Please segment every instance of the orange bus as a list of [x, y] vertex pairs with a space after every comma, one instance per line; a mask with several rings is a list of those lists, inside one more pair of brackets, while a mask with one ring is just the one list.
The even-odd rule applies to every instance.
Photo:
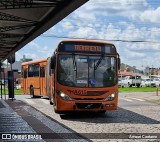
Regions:
[[47, 62], [49, 58], [48, 59], [44, 59], [35, 61], [31, 61], [23, 63], [22, 62], [21, 69], [21, 91], [25, 94], [30, 94], [31, 96], [31, 97], [46, 96], [47, 94], [46, 89], [48, 84], [47, 83], [46, 72]]
[[60, 42], [53, 55], [49, 58], [37, 61], [33, 61], [22, 64], [22, 80], [21, 78], [22, 86], [22, 93], [29, 94], [33, 97], [40, 96], [48, 96], [52, 104], [53, 102], [55, 112], [59, 113], [69, 111], [95, 111], [104, 112], [107, 110], [116, 110], [118, 102], [118, 71], [120, 67], [120, 59], [115, 46], [111, 43], [99, 41], [91, 40], [66, 40]]

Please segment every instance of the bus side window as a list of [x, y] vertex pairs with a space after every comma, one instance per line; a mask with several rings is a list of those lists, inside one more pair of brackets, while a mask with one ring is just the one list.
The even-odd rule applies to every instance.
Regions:
[[51, 57], [50, 68], [50, 75], [53, 74], [54, 74], [56, 65], [56, 56], [54, 52], [54, 56]]
[[45, 77], [45, 67], [41, 67], [40, 70], [40, 77]]
[[50, 59], [48, 66], [49, 77], [50, 75], [51, 77], [51, 61]]
[[24, 78], [27, 78], [27, 70], [25, 68], [23, 75]]
[[34, 76], [37, 77], [39, 76], [39, 71], [40, 73], [39, 69], [40, 71], [39, 67], [40, 69], [39, 64], [35, 64], [34, 67]]
[[21, 77], [24, 78], [24, 70], [22, 66], [21, 69]]
[[34, 65], [29, 65], [28, 68], [28, 77], [33, 77], [34, 73]]
[[50, 67], [51, 69], [55, 69], [56, 65], [56, 56], [55, 55], [51, 57]]

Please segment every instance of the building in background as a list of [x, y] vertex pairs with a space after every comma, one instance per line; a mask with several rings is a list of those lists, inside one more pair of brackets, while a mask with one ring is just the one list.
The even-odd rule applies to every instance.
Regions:
[[[24, 54], [22, 59], [19, 60], [21, 61], [14, 61], [16, 62], [12, 64], [12, 68], [14, 72], [14, 81], [17, 81], [15, 80], [20, 79], [21, 68], [21, 64], [24, 62], [32, 61], [32, 59], [26, 58]], [[4, 64], [4, 62], [2, 68], [4, 68], [4, 76], [2, 72], [0, 75], [1, 79], [3, 80], [5, 76], [5, 80], [8, 80], [8, 71], [12, 70], [11, 69], [10, 64]]]

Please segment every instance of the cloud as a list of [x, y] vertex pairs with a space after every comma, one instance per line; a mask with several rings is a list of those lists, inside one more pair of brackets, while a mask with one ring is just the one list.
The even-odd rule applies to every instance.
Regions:
[[29, 47], [38, 49], [40, 48], [39, 44], [33, 41], [29, 43], [28, 42], [28, 46], [31, 46]]
[[[22, 54], [26, 56], [24, 57], [35, 60], [36, 59], [40, 59], [40, 57], [36, 54], [28, 52], [29, 53], [26, 53]], [[20, 54], [19, 52], [18, 54]], [[22, 57], [21, 58], [22, 60]]]
[[74, 18], [80, 18], [94, 20], [96, 21], [97, 17], [102, 16], [120, 16], [130, 18], [135, 17], [136, 14], [141, 12], [148, 8], [149, 6], [146, 0], [111, 0], [91, 0], [88, 3], [83, 6], [78, 10], [74, 13]]
[[36, 51], [43, 53], [44, 53], [49, 51], [49, 47], [47, 46], [43, 46], [45, 47], [41, 47]]
[[96, 30], [94, 28], [86, 27], [80, 27], [75, 31], [73, 31], [69, 32], [69, 36], [74, 37], [80, 38], [84, 38], [88, 39], [89, 38], [93, 38], [98, 37], [97, 33], [98, 34]]
[[145, 12], [139, 13], [137, 16], [139, 17], [136, 17], [137, 20], [137, 18], [141, 21], [144, 22], [157, 23], [158, 25], [160, 18], [160, 7], [156, 8], [158, 9], [154, 9], [143, 11]]
[[127, 49], [131, 51], [138, 52], [149, 53], [160, 52], [160, 42], [159, 44], [157, 43], [151, 43], [145, 42], [147, 43], [131, 43], [126, 46]]
[[17, 52], [15, 53], [16, 57], [17, 62], [18, 61], [23, 58], [23, 55], [19, 53], [21, 52]]
[[66, 30], [72, 30], [73, 29], [73, 25], [70, 23], [72, 22], [66, 21], [63, 23], [62, 24], [62, 28], [64, 28]]
[[[54, 35], [45, 42], [41, 41], [37, 42], [37, 40], [30, 43], [27, 50], [30, 50], [33, 58], [41, 58], [45, 58], [49, 56], [53, 53], [53, 49], [50, 43], [54, 40], [59, 41], [55, 37], [83, 38], [88, 39], [99, 39], [108, 41], [109, 40], [129, 40], [133, 41], [136, 40], [155, 41], [159, 42], [160, 36], [160, 28], [157, 22], [159, 23], [160, 15], [160, 7], [156, 6], [156, 8], [149, 4], [153, 3], [146, 0], [91, 0], [71, 14], [66, 18], [57, 24], [48, 31], [45, 33]], [[122, 62], [127, 63], [133, 65], [141, 66], [142, 62], [147, 65], [157, 64], [156, 61], [160, 60], [158, 53], [160, 52], [160, 44], [152, 42], [152, 43], [146, 42], [148, 43], [120, 42], [112, 41], [116, 46], [122, 60]], [[38, 55], [37, 57], [33, 53]], [[20, 57], [22, 55], [17, 55]], [[25, 52], [28, 53], [28, 51]]]

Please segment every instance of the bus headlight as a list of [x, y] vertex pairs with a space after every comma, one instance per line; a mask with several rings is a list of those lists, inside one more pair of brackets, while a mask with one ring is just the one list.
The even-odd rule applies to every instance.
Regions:
[[114, 100], [115, 96], [116, 96], [115, 93], [113, 93], [108, 96], [107, 97], [105, 100], [106, 101], [110, 101]]
[[62, 92], [59, 93], [61, 94], [59, 94], [62, 99], [66, 101], [69, 101], [74, 100], [67, 95]]

